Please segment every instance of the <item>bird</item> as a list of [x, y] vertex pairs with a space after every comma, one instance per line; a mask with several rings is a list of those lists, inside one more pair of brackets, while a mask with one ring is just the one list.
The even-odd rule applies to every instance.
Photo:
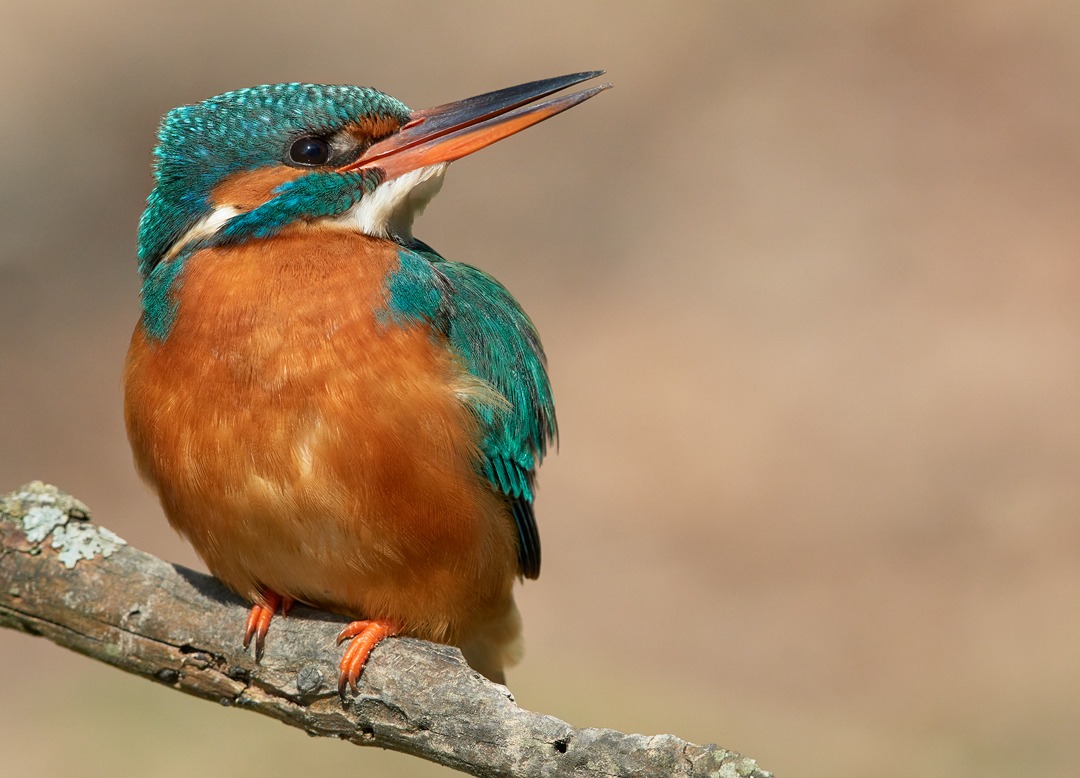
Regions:
[[347, 642], [338, 669], [338, 692], [354, 690], [373, 648], [391, 636], [411, 636], [459, 647], [472, 667], [500, 684], [521, 654], [521, 619], [513, 597], [514, 582], [539, 576], [541, 551], [534, 509], [537, 469], [558, 432], [544, 350], [533, 322], [503, 285], [473, 265], [448, 260], [412, 234], [413, 220], [439, 190], [448, 164], [589, 99], [611, 84], [551, 97], [604, 71], [592, 71], [536, 81], [417, 111], [371, 86], [288, 83], [243, 88], [174, 109], [162, 119], [154, 152], [154, 183], [137, 231], [142, 306], [124, 367], [124, 417], [137, 471], [157, 494], [169, 523], [192, 545], [213, 575], [251, 605], [241, 642], [260, 659], [272, 619], [298, 602], [348, 617], [336, 641]]

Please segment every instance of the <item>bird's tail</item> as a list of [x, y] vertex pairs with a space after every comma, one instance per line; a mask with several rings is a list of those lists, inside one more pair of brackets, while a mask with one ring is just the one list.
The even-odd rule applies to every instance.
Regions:
[[472, 667], [496, 683], [505, 684], [505, 668], [517, 664], [523, 656], [523, 643], [521, 635], [522, 624], [520, 615], [515, 603], [511, 597], [505, 610], [482, 626], [469, 640], [460, 646], [466, 660]]

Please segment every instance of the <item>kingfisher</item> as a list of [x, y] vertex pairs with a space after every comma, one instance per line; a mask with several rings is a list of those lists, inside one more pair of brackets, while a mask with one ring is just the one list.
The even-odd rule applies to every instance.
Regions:
[[558, 432], [544, 352], [533, 322], [497, 280], [471, 265], [448, 260], [412, 234], [413, 219], [439, 190], [448, 164], [585, 101], [611, 84], [544, 99], [602, 73], [596, 70], [532, 82], [423, 110], [411, 110], [394, 98], [370, 87], [292, 83], [245, 88], [172, 110], [162, 119], [155, 151], [155, 184], [140, 222], [138, 250], [142, 311], [128, 350], [124, 382], [125, 421], [137, 468], [158, 495], [168, 520], [193, 546], [212, 573], [252, 606], [242, 636], [260, 658], [272, 618], [298, 601], [352, 618], [337, 638], [349, 642], [339, 664], [338, 693], [353, 689], [373, 648], [387, 636], [406, 635], [458, 646], [473, 667], [500, 684], [521, 653], [521, 621], [512, 593], [516, 579], [538, 577], [542, 552], [534, 513], [535, 471]]

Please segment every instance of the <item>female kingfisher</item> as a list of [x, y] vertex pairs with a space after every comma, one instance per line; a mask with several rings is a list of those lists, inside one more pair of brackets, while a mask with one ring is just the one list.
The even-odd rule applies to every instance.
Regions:
[[447, 260], [411, 234], [412, 220], [436, 193], [449, 163], [584, 101], [609, 84], [534, 104], [538, 100], [600, 74], [590, 72], [534, 82], [417, 112], [372, 88], [291, 83], [238, 90], [171, 111], [162, 122], [156, 154], [155, 181], [139, 230], [142, 315], [132, 338], [125, 369], [125, 420], [137, 467], [158, 493], [169, 522], [191, 543], [214, 575], [253, 605], [243, 636], [259, 656], [272, 615], [297, 600], [354, 618], [337, 639], [352, 639], [340, 663], [339, 692], [355, 684], [371, 649], [386, 636], [407, 635], [460, 646], [472, 666], [497, 682], [520, 654], [520, 620], [511, 591], [516, 577], [537, 578], [541, 549], [533, 509], [535, 471], [557, 430], [543, 350], [532, 322], [505, 288], [479, 269]]

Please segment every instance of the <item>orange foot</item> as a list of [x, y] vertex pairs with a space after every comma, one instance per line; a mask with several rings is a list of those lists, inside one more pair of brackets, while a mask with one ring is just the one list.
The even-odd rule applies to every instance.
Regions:
[[373, 648], [385, 638], [395, 635], [400, 631], [400, 627], [391, 621], [381, 620], [365, 620], [348, 623], [337, 636], [338, 645], [350, 638], [355, 638], [346, 649], [339, 666], [339, 695], [344, 697], [347, 685], [355, 694], [358, 690], [356, 683]]
[[266, 591], [263, 595], [265, 603], [256, 603], [252, 608], [247, 619], [243, 643], [243, 647], [247, 650], [253, 636], [255, 639], [255, 656], [257, 662], [261, 659], [265, 637], [272, 619], [279, 606], [281, 607], [283, 617], [286, 616], [294, 601], [289, 597], [283, 597], [271, 591]]

